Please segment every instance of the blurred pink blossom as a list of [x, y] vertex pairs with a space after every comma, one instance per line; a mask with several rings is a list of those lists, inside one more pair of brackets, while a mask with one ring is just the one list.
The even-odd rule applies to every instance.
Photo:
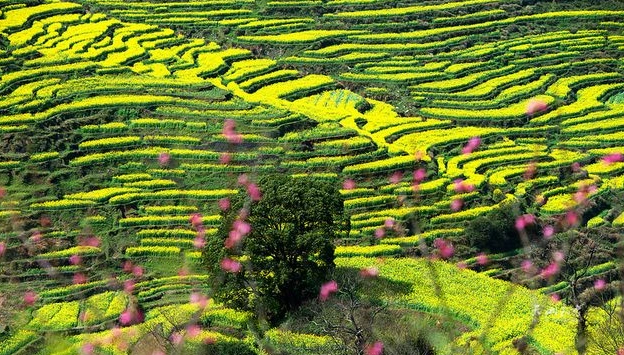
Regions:
[[5, 188], [4, 187], [0, 187], [0, 198], [4, 198], [6, 196], [7, 192]]
[[127, 309], [125, 311], [120, 314], [119, 319], [120, 324], [125, 325], [126, 325], [130, 324], [133, 320], [133, 313], [131, 310]]
[[558, 250], [553, 253], [553, 260], [558, 263], [560, 263], [564, 260], [565, 256], [565, 254], [561, 251]]
[[336, 282], [337, 281], [332, 280], [322, 285], [320, 289], [319, 297], [321, 301], [325, 301], [329, 299], [330, 295], [338, 291], [338, 286]]
[[596, 279], [594, 283], [594, 288], [597, 290], [603, 290], [605, 289], [607, 284], [605, 280], [603, 279]]
[[95, 349], [94, 345], [91, 343], [86, 343], [81, 347], [80, 352], [80, 354], [83, 355], [92, 355]]
[[0, 242], [0, 257], [4, 255], [6, 251], [6, 246], [5, 242]]
[[230, 153], [225, 152], [220, 154], [219, 161], [222, 164], [228, 164], [230, 163], [232, 158]]
[[438, 250], [438, 254], [439, 254], [441, 258], [446, 259], [450, 258], [454, 253], [454, 248], [452, 244], [448, 242], [441, 238], [438, 238], [434, 240], [434, 247]]
[[571, 211], [567, 211], [565, 215], [565, 222], [568, 227], [572, 227], [578, 224], [579, 222], [579, 218], [578, 214], [574, 211], [570, 210]]
[[241, 271], [242, 266], [240, 262], [233, 260], [229, 258], [224, 258], [221, 262], [221, 267], [224, 271], [232, 273], [237, 273]]
[[86, 246], [99, 247], [100, 243], [100, 239], [94, 236], [90, 236], [86, 238], [85, 238], [82, 244], [82, 245]]
[[558, 294], [554, 293], [550, 295], [551, 300], [556, 303], [557, 302], [559, 302], [561, 298], [560, 297]]
[[376, 238], [380, 239], [384, 237], [385, 236], [385, 232], [383, 228], [377, 228], [374, 234]]
[[455, 199], [451, 201], [450, 206], [451, 210], [455, 212], [460, 211], [463, 206], [463, 201], [460, 199]]
[[367, 346], [365, 352], [366, 355], [382, 355], [383, 351], [383, 343], [379, 341], [378, 341], [371, 345], [369, 345]]
[[526, 169], [523, 174], [523, 178], [526, 180], [530, 180], [530, 179], [534, 178], [537, 173], [537, 164], [534, 162], [532, 162], [527, 165]]
[[384, 227], [388, 229], [392, 229], [395, 225], [395, 220], [392, 218], [387, 218], [384, 222]]
[[356, 186], [355, 181], [351, 179], [346, 179], [343, 183], [343, 189], [346, 190], [351, 190], [355, 188]]
[[220, 210], [225, 211], [229, 209], [230, 207], [230, 199], [226, 197], [227, 198], [223, 198], [218, 201], [218, 205]]
[[34, 242], [38, 242], [42, 239], [42, 235], [39, 231], [35, 231], [30, 237], [30, 239]]
[[469, 141], [467, 145], [463, 147], [462, 152], [462, 154], [466, 155], [471, 153], [477, 149], [481, 143], [481, 141], [480, 137], [472, 137]]
[[524, 272], [528, 274], [533, 274], [535, 273], [535, 269], [532, 262], [529, 260], [523, 260], [521, 264], [521, 267]]
[[123, 284], [124, 290], [127, 294], [131, 294], [133, 293], [135, 288], [135, 284], [134, 280], [130, 279], [126, 280], [125, 280]]
[[195, 324], [191, 324], [186, 327], [186, 332], [187, 334], [190, 338], [194, 338], [198, 336], [201, 332], [201, 328], [199, 325]]
[[183, 341], [183, 335], [179, 332], [173, 332], [175, 333], [171, 334], [170, 339], [173, 345], [180, 345]]
[[23, 301], [25, 305], [30, 306], [34, 304], [38, 298], [38, 296], [35, 292], [31, 291], [28, 291], [24, 293], [23, 297]]
[[541, 271], [540, 276], [544, 279], [548, 279], [555, 275], [559, 273], [560, 269], [559, 264], [555, 263], [552, 263], [547, 266]]
[[87, 282], [87, 277], [82, 273], [75, 273], [73, 277], [73, 284], [83, 284]]
[[574, 162], [571, 166], [572, 171], [576, 173], [577, 173], [581, 170], [581, 166], [579, 162]]
[[603, 163], [607, 165], [610, 165], [617, 162], [621, 162], [624, 161], [624, 156], [622, 153], [616, 152], [617, 153], [612, 153], [607, 155], [602, 158]]
[[190, 296], [190, 303], [197, 306], [202, 309], [206, 308], [208, 303], [208, 297], [202, 294], [197, 292], [193, 292]]
[[69, 261], [71, 265], [77, 265], [81, 263], [82, 262], [82, 258], [78, 255], [75, 254], [69, 257]]
[[475, 190], [475, 186], [472, 184], [468, 183], [461, 179], [456, 179], [453, 184], [454, 184], [454, 191], [457, 193], [467, 193], [472, 192]]
[[402, 181], [403, 176], [403, 172], [397, 171], [398, 172], [394, 172], [389, 178], [390, 183], [393, 184], [397, 184]]
[[526, 109], [526, 114], [529, 115], [533, 115], [536, 113], [546, 111], [548, 108], [548, 104], [542, 100], [538, 99], [533, 99], [528, 102]]
[[158, 161], [160, 165], [164, 166], [169, 164], [171, 157], [169, 153], [163, 152], [164, 153], [160, 153], [158, 157]]
[[480, 265], [485, 265], [489, 262], [488, 257], [485, 253], [479, 253], [476, 258], [477, 258], [477, 264]]
[[197, 213], [193, 213], [190, 217], [190, 222], [194, 228], [195, 227], [202, 225], [202, 218], [201, 214]]
[[543, 228], [543, 235], [545, 239], [549, 239], [553, 236], [555, 231], [553, 226], [548, 225]]
[[238, 176], [237, 183], [240, 185], [247, 185], [249, 183], [249, 179], [247, 175], [243, 173]]
[[420, 169], [415, 170], [413, 176], [414, 174], [413, 178], [414, 182], [419, 183], [425, 180], [426, 176], [426, 171], [424, 168], [420, 168]]
[[198, 249], [202, 249], [205, 245], [205, 239], [201, 237], [196, 237], [193, 242], [194, 247]]
[[362, 276], [364, 278], [370, 278], [377, 277], [379, 274], [379, 270], [375, 267], [369, 267], [360, 270], [360, 276]]
[[144, 270], [141, 266], [137, 265], [136, 265], [132, 268], [132, 272], [135, 277], [141, 277], [143, 275], [144, 271]]
[[261, 200], [262, 195], [260, 190], [258, 186], [254, 183], [249, 183], [247, 186], [247, 193], [253, 201], [257, 201]]

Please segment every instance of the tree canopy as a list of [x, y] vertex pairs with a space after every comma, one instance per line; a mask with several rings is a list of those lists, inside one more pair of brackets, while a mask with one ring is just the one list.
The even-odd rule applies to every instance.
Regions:
[[229, 306], [253, 311], [272, 322], [279, 321], [289, 312], [295, 309], [304, 301], [317, 296], [320, 285], [334, 269], [334, 240], [341, 229], [348, 227], [343, 211], [343, 200], [337, 187], [337, 183], [305, 177], [299, 178], [272, 175], [261, 178], [258, 184], [262, 195], [260, 199], [252, 199], [243, 190], [233, 198], [229, 208], [222, 213], [222, 222], [216, 234], [209, 238], [203, 254], [204, 263], [208, 269], [215, 299]]

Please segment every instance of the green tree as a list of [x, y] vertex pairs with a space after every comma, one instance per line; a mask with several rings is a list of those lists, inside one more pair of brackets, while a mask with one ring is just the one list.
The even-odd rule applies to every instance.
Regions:
[[[233, 198], [230, 208], [222, 213], [222, 222], [216, 234], [208, 239], [203, 255], [204, 264], [208, 270], [214, 298], [230, 307], [253, 311], [259, 318], [265, 318], [274, 324], [283, 319], [285, 315], [300, 306], [302, 302], [317, 295], [321, 284], [334, 269], [334, 240], [341, 229], [348, 228], [348, 224], [344, 222], [343, 200], [337, 187], [337, 181], [331, 182], [306, 177], [298, 178], [271, 175], [262, 178], [258, 184], [263, 197], [255, 202], [243, 191]], [[245, 222], [252, 227], [241, 241], [232, 246], [231, 232], [238, 226], [245, 230]], [[242, 265], [238, 272], [224, 271], [223, 261], [229, 259], [239, 259]]]

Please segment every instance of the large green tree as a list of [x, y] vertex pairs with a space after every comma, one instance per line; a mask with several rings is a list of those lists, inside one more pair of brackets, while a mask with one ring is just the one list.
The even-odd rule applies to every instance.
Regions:
[[249, 194], [250, 186], [241, 189], [240, 193], [232, 199], [230, 208], [222, 213], [222, 221], [217, 233], [208, 239], [203, 255], [204, 264], [208, 270], [214, 298], [228, 306], [251, 311], [273, 323], [280, 321], [287, 313], [296, 309], [306, 300], [317, 296], [321, 282], [326, 281], [334, 267], [334, 241], [340, 230], [348, 227], [343, 210], [343, 200], [337, 187], [338, 183], [306, 177], [296, 178], [285, 176], [272, 175], [261, 178], [258, 183], [262, 197], [258, 198], [257, 193]]

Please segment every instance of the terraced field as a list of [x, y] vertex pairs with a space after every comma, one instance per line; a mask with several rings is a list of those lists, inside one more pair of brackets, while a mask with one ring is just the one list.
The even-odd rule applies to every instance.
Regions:
[[[251, 346], [255, 340], [245, 327], [250, 315], [210, 303], [206, 308], [199, 295], [209, 293], [200, 267], [201, 251], [190, 216], [201, 213], [208, 238], [220, 223], [218, 201], [238, 192], [241, 173], [252, 179], [267, 173], [313, 176], [340, 183], [352, 229], [339, 240], [336, 252], [338, 267], [378, 267], [381, 277], [411, 285], [406, 295], [384, 294], [381, 299], [391, 305], [461, 322], [465, 330], [439, 353], [514, 354], [521, 336], [536, 354], [576, 354], [577, 311], [548, 297], [570, 288], [566, 281], [534, 277], [527, 288], [508, 282], [528, 256], [525, 248], [488, 256], [488, 266], [460, 253], [450, 262], [419, 259], [438, 237], [460, 245], [470, 221], [507, 206], [523, 206], [514, 213], [534, 215], [538, 226], [559, 231], [612, 226], [618, 233], [624, 224], [624, 212], [618, 199], [624, 187], [624, 67], [624, 5], [597, 4], [588, 8], [567, 8], [516, 0], [409, 1], [363, 0], [222, 0], [164, 1], [80, 0], [74, 1], [0, 0], [0, 219], [0, 309], [0, 324], [12, 324], [0, 334], [0, 354], [32, 351], [56, 344], [48, 353], [127, 353], [137, 350], [157, 328], [164, 338], [184, 335], [189, 354], [208, 337], [218, 346]], [[332, 352], [332, 342], [325, 336], [292, 333], [276, 328], [265, 333], [267, 342], [290, 353], [323, 354]], [[618, 280], [615, 261], [599, 259], [585, 282]], [[128, 325], [121, 316], [137, 305], [145, 312], [144, 321]], [[205, 328], [198, 334], [184, 333], [184, 326], [194, 320]]]

